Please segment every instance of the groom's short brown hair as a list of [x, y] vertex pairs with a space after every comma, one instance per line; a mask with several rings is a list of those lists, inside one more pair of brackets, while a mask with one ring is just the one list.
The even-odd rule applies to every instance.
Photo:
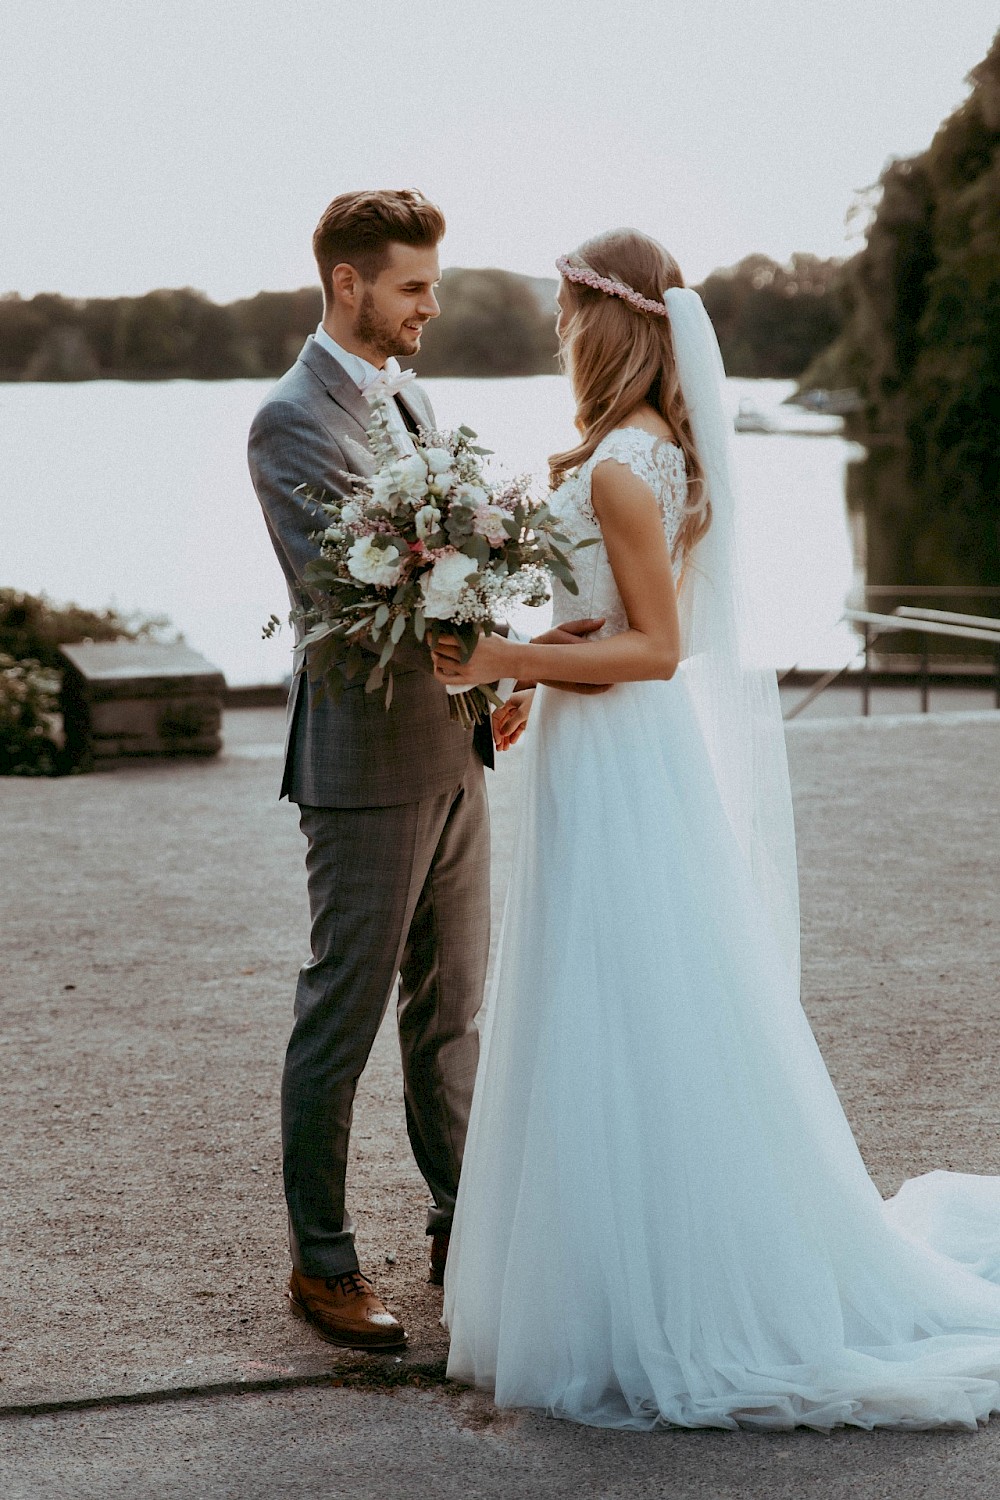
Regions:
[[395, 243], [430, 248], [438, 244], [445, 232], [445, 220], [440, 210], [417, 190], [367, 190], [341, 194], [330, 203], [324, 212], [313, 235], [313, 249], [325, 295], [332, 299], [331, 275], [335, 265], [350, 263], [365, 281], [373, 281], [388, 262], [390, 244]]

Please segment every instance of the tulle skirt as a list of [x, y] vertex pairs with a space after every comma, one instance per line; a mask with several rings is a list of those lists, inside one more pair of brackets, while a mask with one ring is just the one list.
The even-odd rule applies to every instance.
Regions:
[[597, 1426], [788, 1427], [976, 1425], [1000, 1405], [1000, 1179], [935, 1172], [910, 1182], [887, 1204], [871, 1182], [717, 796], [683, 674], [668, 683], [628, 684], [589, 698], [539, 689], [530, 727], [514, 863], [484, 1035], [445, 1287], [450, 1376], [492, 1391], [499, 1406], [532, 1408]]

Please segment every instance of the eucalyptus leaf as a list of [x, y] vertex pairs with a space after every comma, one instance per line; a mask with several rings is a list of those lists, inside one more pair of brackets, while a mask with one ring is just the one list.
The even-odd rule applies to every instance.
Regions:
[[303, 638], [300, 644], [304, 646], [310, 646], [318, 643], [333, 633], [334, 626], [330, 624], [324, 623], [312, 627]]
[[393, 622], [390, 634], [391, 643], [396, 644], [402, 636], [406, 626], [406, 617], [402, 613], [396, 616]]
[[451, 625], [451, 631], [459, 641], [461, 649], [460, 658], [463, 663], [467, 662], [473, 653], [478, 642], [480, 633], [479, 628], [475, 623], [465, 622], [458, 625]]
[[310, 681], [317, 684], [322, 683], [327, 676], [335, 673], [339, 674], [337, 663], [338, 643], [334, 640], [330, 640], [311, 649], [307, 654], [307, 669]]
[[459, 549], [463, 554], [474, 560], [481, 565], [485, 565], [489, 561], [490, 549], [487, 539], [474, 533], [467, 539], [463, 541]]
[[331, 559], [321, 557], [311, 560], [304, 570], [303, 575], [305, 583], [321, 583], [340, 584], [341, 580], [337, 564]]

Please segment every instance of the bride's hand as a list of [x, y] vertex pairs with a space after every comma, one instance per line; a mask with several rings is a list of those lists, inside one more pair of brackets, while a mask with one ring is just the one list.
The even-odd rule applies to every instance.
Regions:
[[534, 695], [534, 689], [524, 691], [514, 692], [501, 707], [493, 711], [492, 720], [494, 740], [498, 750], [505, 751], [517, 743], [527, 724]]
[[503, 637], [495, 632], [481, 637], [468, 661], [461, 661], [462, 647], [457, 637], [443, 634], [432, 654], [435, 678], [449, 686], [469, 687], [496, 682], [514, 674], [510, 669], [512, 645]]
[[[567, 621], [559, 626], [532, 638], [531, 644], [577, 644], [600, 630], [605, 623], [605, 618], [601, 617]], [[558, 691], [575, 693], [583, 695], [604, 693], [608, 691], [611, 685], [585, 684], [566, 682], [543, 682], [539, 685], [550, 687]]]

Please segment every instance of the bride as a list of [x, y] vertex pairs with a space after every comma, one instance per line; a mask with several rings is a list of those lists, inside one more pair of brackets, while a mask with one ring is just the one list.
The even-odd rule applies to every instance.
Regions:
[[[438, 678], [454, 686], [516, 676], [526, 688], [495, 715], [499, 743], [514, 743], [531, 714], [518, 834], [446, 1275], [444, 1319], [452, 1334], [448, 1374], [493, 1391], [498, 1405], [528, 1407], [599, 1426], [974, 1426], [1000, 1405], [1000, 1179], [931, 1172], [884, 1203], [868, 1176], [798, 999], [796, 865], [784, 744], [773, 675], [755, 669], [741, 648], [739, 563], [718, 347], [709, 320], [669, 254], [642, 233], [606, 233], [561, 262], [559, 331], [577, 405], [578, 445], [552, 459], [553, 508], [570, 538], [600, 542], [576, 554], [580, 601], [556, 587], [555, 621], [586, 609], [606, 622], [591, 642], [570, 648], [486, 637], [464, 665], [456, 642], [443, 640], [434, 660]], [[529, 684], [569, 681], [611, 686], [605, 693], [568, 694]]]

